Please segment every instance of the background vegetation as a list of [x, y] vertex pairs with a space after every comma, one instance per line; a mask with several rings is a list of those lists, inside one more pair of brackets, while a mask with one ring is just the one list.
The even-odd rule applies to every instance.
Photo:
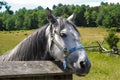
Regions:
[[[73, 12], [77, 14], [76, 15], [75, 24], [78, 26], [84, 26], [91, 27], [104, 26], [109, 28], [112, 27], [120, 28], [120, 5], [119, 3], [115, 4], [110, 4], [102, 2], [100, 6], [92, 7], [84, 5], [78, 6], [80, 5], [64, 5], [62, 4], [54, 5], [52, 10], [54, 14], [54, 15], [59, 16], [67, 17], [71, 15]], [[1, 2], [0, 0], [0, 8], [1, 10], [3, 5], [4, 7], [5, 5], [6, 11], [2, 12], [0, 12], [0, 30], [13, 30], [30, 29], [35, 29], [42, 26], [43, 25], [47, 23], [46, 14], [45, 15], [45, 10], [42, 6], [38, 6], [38, 7], [34, 9], [30, 9], [28, 10], [25, 8], [19, 9], [18, 11], [14, 12], [10, 9], [11, 7], [12, 6], [8, 6], [6, 2]]]

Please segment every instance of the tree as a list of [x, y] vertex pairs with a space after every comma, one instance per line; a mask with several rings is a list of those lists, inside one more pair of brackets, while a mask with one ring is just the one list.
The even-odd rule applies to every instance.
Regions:
[[34, 29], [38, 28], [38, 16], [36, 12], [32, 12], [31, 17], [31, 25], [30, 29]]
[[40, 27], [47, 23], [47, 18], [45, 12], [45, 10], [41, 10], [37, 12], [38, 16], [38, 27]]
[[80, 7], [80, 6], [77, 5], [75, 8], [74, 13], [75, 11], [76, 15], [75, 24], [79, 26], [85, 26], [85, 20], [84, 13], [86, 10], [85, 11], [85, 6], [84, 5]]
[[3, 23], [2, 17], [0, 17], [0, 30], [4, 30]]
[[84, 14], [84, 15], [86, 22], [86, 26], [89, 26], [90, 24], [90, 13], [87, 9]]
[[[102, 2], [100, 6], [94, 7], [92, 7], [84, 5], [78, 6], [80, 5], [65, 5], [61, 4], [55, 5], [53, 7], [53, 12], [56, 17], [60, 17], [61, 16], [66, 18], [72, 14], [73, 13], [77, 14], [76, 15], [75, 24], [78, 26], [87, 26], [89, 27], [104, 26], [108, 28], [111, 27], [116, 27], [119, 32], [120, 22], [120, 4], [110, 4]], [[39, 6], [38, 7], [34, 9], [30, 9], [28, 10], [25, 8], [20, 9], [14, 13], [12, 12], [11, 8], [12, 7], [8, 5], [7, 2], [0, 1], [0, 9], [2, 9], [3, 5], [6, 9], [6, 11], [0, 13], [0, 29], [7, 29], [11, 30], [14, 29], [18, 30], [23, 29], [35, 29], [44, 25], [47, 23], [46, 15], [45, 10], [43, 7]]]
[[2, 6], [7, 6], [7, 2], [4, 1], [0, 1], [0, 9], [2, 9]]
[[7, 12], [11, 15], [14, 13], [12, 12], [14, 11], [10, 10], [11, 6], [8, 6], [7, 2], [3, 1], [0, 1], [0, 8], [1, 10], [3, 5], [4, 7], [5, 5], [6, 11]]
[[8, 16], [10, 17], [6, 20], [6, 29], [9, 30], [15, 30], [14, 25], [15, 27], [15, 17], [11, 15], [12, 16]]
[[113, 20], [111, 16], [110, 15], [106, 15], [104, 21], [103, 19], [103, 24], [102, 22], [103, 26], [109, 27], [112, 27], [112, 22]]
[[38, 7], [33, 10], [44, 10], [42, 6], [38, 6]]
[[15, 18], [16, 16], [15, 23], [15, 29], [19, 29], [18, 30], [23, 28], [24, 27], [23, 22], [24, 24], [25, 17], [24, 17], [27, 10], [25, 9], [27, 8], [22, 8], [24, 9], [20, 9], [17, 13], [16, 11]]

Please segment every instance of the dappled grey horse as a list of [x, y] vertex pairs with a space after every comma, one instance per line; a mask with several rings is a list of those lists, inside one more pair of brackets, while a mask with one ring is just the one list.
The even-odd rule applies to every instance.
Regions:
[[87, 56], [84, 48], [81, 43], [79, 39], [80, 39], [80, 35], [74, 23], [73, 24], [74, 17], [75, 19], [75, 14], [73, 14], [69, 17], [67, 19], [65, 18], [60, 17], [56, 17], [52, 14], [50, 9], [48, 7], [46, 10], [47, 18], [49, 22], [49, 23], [42, 27], [32, 34], [19, 43], [15, 48], [11, 50], [0, 56], [0, 61], [31, 61], [48, 60], [56, 60], [60, 61], [63, 65], [64, 70], [65, 69], [69, 68], [69, 70], [78, 75], [86, 75], [90, 70], [91, 65], [89, 60]]

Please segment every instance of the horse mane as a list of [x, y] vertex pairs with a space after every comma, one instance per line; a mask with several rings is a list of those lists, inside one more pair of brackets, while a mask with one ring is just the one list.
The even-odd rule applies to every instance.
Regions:
[[23, 61], [38, 60], [42, 60], [46, 58], [46, 59], [50, 59], [51, 58], [46, 49], [47, 49], [47, 38], [45, 36], [45, 32], [48, 25], [48, 24], [44, 26], [43, 27], [38, 29], [37, 31], [30, 35], [22, 41], [14, 48], [10, 51], [9, 51], [6, 53], [0, 56], [0, 61]]

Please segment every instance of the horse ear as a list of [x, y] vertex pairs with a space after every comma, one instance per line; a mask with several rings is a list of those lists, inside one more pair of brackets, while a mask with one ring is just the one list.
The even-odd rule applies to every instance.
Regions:
[[56, 21], [56, 19], [53, 15], [51, 10], [47, 7], [46, 11], [47, 19], [50, 23], [55, 23]]
[[75, 17], [76, 19], [76, 14], [74, 12], [72, 15], [67, 18], [67, 20], [74, 23]]

